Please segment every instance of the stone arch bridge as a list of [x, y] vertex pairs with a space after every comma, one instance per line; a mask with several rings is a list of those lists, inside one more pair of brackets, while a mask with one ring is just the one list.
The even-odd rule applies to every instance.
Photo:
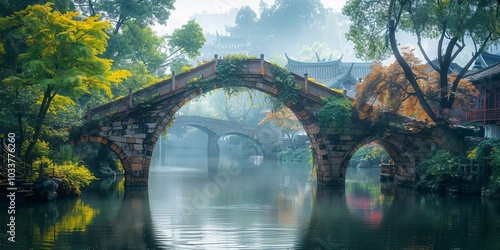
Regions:
[[273, 158], [274, 154], [282, 147], [282, 136], [279, 130], [266, 127], [257, 126], [257, 127], [218, 119], [195, 116], [176, 116], [175, 121], [172, 126], [171, 129], [182, 126], [191, 126], [199, 129], [207, 134], [208, 138], [207, 147], [208, 155], [213, 156], [216, 162], [210, 162], [208, 166], [214, 166], [218, 165], [219, 147], [217, 141], [221, 138], [227, 135], [237, 135], [248, 139], [254, 142], [261, 150], [265, 158]]
[[[98, 107], [88, 110], [86, 124], [72, 133], [74, 143], [93, 142], [104, 144], [117, 154], [123, 164], [127, 185], [147, 185], [152, 154], [158, 137], [168, 126], [182, 106], [206, 91], [191, 83], [198, 79], [215, 80], [217, 65], [225, 59], [216, 59], [178, 75], [173, 74], [171, 78], [134, 92], [130, 91], [129, 95]], [[411, 185], [416, 182], [416, 165], [423, 159], [429, 156], [432, 150], [442, 147], [442, 143], [433, 139], [441, 137], [434, 131], [424, 131], [416, 132], [390, 127], [373, 126], [369, 122], [358, 119], [354, 109], [353, 128], [348, 132], [336, 129], [329, 125], [321, 125], [318, 111], [323, 105], [323, 99], [335, 95], [342, 96], [342, 94], [308, 79], [307, 74], [303, 76], [292, 74], [298, 87], [300, 85], [299, 96], [295, 103], [288, 106], [303, 126], [310, 139], [318, 184], [329, 185], [344, 185], [346, 168], [352, 155], [366, 143], [374, 141], [383, 146], [391, 156], [397, 166], [395, 179], [400, 183]], [[241, 59], [242, 71], [238, 74], [243, 86], [261, 91], [272, 96], [277, 96], [279, 91], [273, 71], [274, 65], [265, 61], [263, 54], [259, 59]], [[221, 87], [214, 83], [211, 90]]]

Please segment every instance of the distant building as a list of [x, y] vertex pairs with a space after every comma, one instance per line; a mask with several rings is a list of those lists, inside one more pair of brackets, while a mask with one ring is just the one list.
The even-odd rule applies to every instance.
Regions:
[[[211, 43], [206, 43], [200, 50], [201, 57], [206, 60], [212, 60], [216, 53], [219, 57], [223, 57], [230, 54], [241, 54], [248, 55], [250, 51], [250, 45], [246, 38], [242, 36], [222, 36], [217, 33], [213, 39]], [[210, 38], [207, 34], [207, 40]]]
[[[475, 122], [480, 126], [484, 128], [484, 137], [489, 138], [496, 138], [500, 137], [500, 60], [494, 64], [485, 68], [475, 68], [478, 70], [470, 74], [465, 78], [474, 84], [480, 93], [474, 102], [473, 110], [467, 115], [467, 121], [471, 122]], [[485, 61], [483, 57], [483, 61], [478, 62], [477, 65]], [[487, 57], [492, 54], [487, 53]], [[500, 59], [499, 55], [497, 59]]]
[[346, 90], [348, 96], [353, 97], [356, 92], [355, 87], [356, 83], [361, 82], [362, 78], [371, 73], [371, 66], [374, 62], [342, 62], [342, 57], [336, 60], [312, 62], [302, 62], [291, 59], [285, 54], [287, 61], [286, 67], [289, 71], [302, 76], [307, 73], [309, 78], [314, 78], [317, 82], [325, 84], [327, 87]]

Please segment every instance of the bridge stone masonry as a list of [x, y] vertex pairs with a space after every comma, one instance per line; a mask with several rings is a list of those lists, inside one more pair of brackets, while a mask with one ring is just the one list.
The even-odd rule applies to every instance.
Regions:
[[[169, 127], [179, 109], [191, 100], [207, 92], [191, 83], [203, 78], [207, 82], [217, 79], [216, 66], [225, 60], [215, 57], [212, 61], [170, 78], [135, 92], [130, 91], [128, 96], [87, 111], [87, 123], [72, 132], [73, 143], [96, 142], [107, 146], [118, 156], [125, 170], [126, 185], [147, 185], [152, 154], [158, 138], [163, 131]], [[345, 182], [345, 175], [348, 162], [357, 149], [370, 142], [374, 141], [383, 146], [393, 159], [397, 167], [396, 180], [401, 184], [413, 185], [416, 181], [416, 165], [423, 159], [427, 158], [434, 149], [442, 148], [444, 142], [435, 139], [440, 138], [439, 133], [430, 129], [425, 129], [418, 132], [398, 129], [388, 126], [373, 126], [371, 122], [360, 120], [353, 109], [353, 128], [348, 131], [337, 129], [331, 125], [321, 125], [318, 111], [324, 104], [324, 99], [334, 95], [343, 97], [343, 94], [316, 83], [306, 76], [292, 74], [299, 89], [299, 99], [287, 105], [300, 122], [310, 139], [318, 184], [332, 186], [343, 186]], [[279, 92], [273, 70], [276, 66], [264, 60], [264, 55], [258, 59], [241, 59], [242, 71], [238, 75], [243, 87], [259, 90], [272, 96], [277, 96]], [[220, 88], [216, 81], [210, 86], [210, 90]]]

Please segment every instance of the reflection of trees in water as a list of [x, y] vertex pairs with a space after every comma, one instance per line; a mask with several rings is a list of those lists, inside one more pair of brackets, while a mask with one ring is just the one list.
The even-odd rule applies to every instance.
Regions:
[[101, 210], [93, 208], [90, 205], [85, 203], [80, 199], [74, 199], [61, 201], [48, 203], [44, 204], [41, 208], [33, 210], [32, 236], [34, 242], [45, 242], [57, 245], [58, 235], [76, 232], [85, 232], [96, 216]]
[[364, 168], [348, 167], [346, 170], [346, 181], [351, 182], [358, 182], [365, 183], [376, 184], [380, 183], [380, 168]]
[[461, 197], [457, 198], [425, 195], [420, 195], [412, 189], [384, 183], [378, 185], [372, 184], [347, 182], [346, 189], [330, 189], [319, 186], [314, 200], [309, 226], [302, 236], [302, 241], [297, 248], [304, 249], [404, 249], [446, 249], [455, 248], [488, 249], [498, 249], [500, 245], [500, 240], [497, 236], [500, 230], [497, 226], [500, 222], [500, 212], [498, 203], [487, 201], [486, 202], [474, 197]]

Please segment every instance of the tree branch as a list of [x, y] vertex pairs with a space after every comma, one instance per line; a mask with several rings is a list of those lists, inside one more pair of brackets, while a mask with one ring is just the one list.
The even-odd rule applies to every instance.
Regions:
[[[390, 8], [389, 14], [389, 18], [388, 25], [390, 45], [396, 59], [402, 68], [404, 72], [406, 77], [414, 89], [415, 90], [415, 94], [418, 99], [424, 110], [434, 122], [438, 123], [439, 122], [438, 118], [435, 113], [431, 108], [428, 102], [426, 101], [425, 96], [417, 82], [411, 69], [411, 68], [402, 56], [397, 46], [397, 41], [395, 35], [397, 27], [396, 22], [390, 19], [391, 14], [391, 8]], [[395, 0], [391, 0], [391, 5], [394, 5]]]

